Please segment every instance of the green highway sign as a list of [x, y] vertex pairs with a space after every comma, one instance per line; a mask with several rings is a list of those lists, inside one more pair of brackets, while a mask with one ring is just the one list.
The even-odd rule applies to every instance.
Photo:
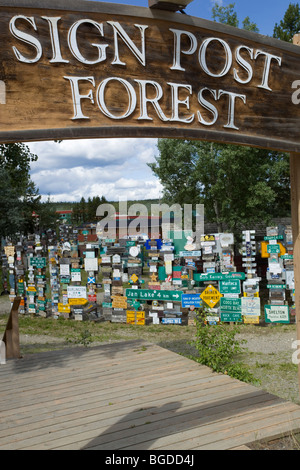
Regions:
[[241, 285], [240, 280], [236, 279], [231, 279], [233, 280], [223, 280], [219, 282], [219, 291], [221, 294], [225, 294], [229, 293], [232, 294], [240, 294], [241, 292]]
[[222, 314], [222, 312], [235, 313], [241, 313], [241, 298], [235, 299], [228, 298], [222, 297], [220, 300], [220, 310]]
[[242, 322], [242, 315], [241, 298], [236, 299], [226, 298], [222, 297], [220, 300], [220, 316], [221, 322]]
[[242, 322], [242, 317], [241, 313], [237, 312], [238, 313], [228, 312], [222, 312], [221, 310], [220, 314], [220, 318], [221, 322]]
[[277, 236], [266, 236], [264, 237], [264, 241], [275, 240], [283, 240], [283, 235], [279, 235]]
[[176, 301], [181, 302], [181, 298], [183, 293], [182, 291], [162, 290], [140, 289], [126, 289], [126, 295], [127, 299], [138, 299], [147, 301], [148, 300], [172, 301]]
[[269, 289], [286, 289], [286, 284], [268, 284], [266, 287]]
[[270, 246], [270, 243], [267, 247], [267, 252], [270, 254], [279, 254], [280, 252], [280, 245], [278, 244], [271, 244]]
[[289, 310], [289, 306], [287, 305], [265, 305], [264, 309], [265, 311], [265, 322], [268, 323], [290, 323]]
[[30, 266], [33, 266], [37, 268], [42, 268], [46, 267], [46, 258], [44, 257], [40, 258], [36, 257], [31, 257], [30, 260]]
[[194, 273], [193, 277], [195, 281], [201, 281], [199, 282], [206, 281], [218, 281], [235, 279], [238, 280], [245, 280], [246, 277], [244, 272], [232, 272], [230, 273]]

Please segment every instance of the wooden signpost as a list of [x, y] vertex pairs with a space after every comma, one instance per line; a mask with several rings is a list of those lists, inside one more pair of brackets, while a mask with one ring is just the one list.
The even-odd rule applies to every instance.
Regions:
[[78, 0], [66, 3], [62, 0], [44, 0], [42, 7], [38, 0], [0, 0], [0, 51], [2, 98], [0, 118], [0, 142], [106, 137], [169, 137], [214, 140], [220, 142], [250, 145], [285, 151], [300, 152], [299, 128], [300, 49], [289, 43], [217, 23], [170, 12], [138, 7]]

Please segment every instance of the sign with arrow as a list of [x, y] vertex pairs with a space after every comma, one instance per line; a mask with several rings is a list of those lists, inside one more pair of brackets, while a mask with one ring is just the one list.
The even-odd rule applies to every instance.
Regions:
[[146, 300], [174, 301], [181, 302], [183, 292], [181, 291], [164, 290], [138, 289], [126, 289], [126, 297], [129, 299], [138, 299], [148, 301]]

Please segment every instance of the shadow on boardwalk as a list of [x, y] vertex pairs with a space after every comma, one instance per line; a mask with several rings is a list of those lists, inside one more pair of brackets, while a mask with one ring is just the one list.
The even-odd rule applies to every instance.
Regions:
[[[283, 402], [283, 400], [275, 396], [269, 394], [263, 391], [258, 390], [255, 392], [242, 394], [237, 397], [232, 397], [192, 408], [184, 408], [183, 403], [179, 401], [170, 402], [160, 406], [136, 410], [126, 415], [100, 435], [83, 446], [80, 450], [144, 450], [155, 449], [154, 445], [157, 440], [163, 438], [167, 445], [171, 445], [176, 451], [176, 443], [181, 442], [181, 434], [187, 431], [196, 430], [187, 436], [201, 436], [205, 437], [207, 430], [205, 426], [214, 421], [228, 418], [236, 415], [241, 412], [248, 412], [252, 410], [256, 410], [269, 404], [278, 404]], [[158, 447], [165, 445], [161, 442]]]

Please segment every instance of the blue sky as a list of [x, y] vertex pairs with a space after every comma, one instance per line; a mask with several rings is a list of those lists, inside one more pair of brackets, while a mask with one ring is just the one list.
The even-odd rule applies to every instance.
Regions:
[[[109, 200], [113, 201], [124, 200], [157, 198], [162, 195], [162, 186], [146, 164], [152, 162], [157, 154], [156, 139], [103, 139], [99, 140], [82, 140], [64, 141], [60, 144], [53, 142], [36, 142], [27, 144], [32, 152], [37, 154], [39, 158], [37, 162], [32, 163], [31, 175], [42, 195], [46, 197], [50, 194], [52, 201], [79, 201], [81, 197], [105, 196]], [[290, 3], [298, 3], [287, 0], [235, 0], [229, 1], [221, 0], [217, 3], [225, 6], [231, 3], [235, 3], [235, 10], [241, 23], [245, 17], [249, 16], [251, 21], [257, 24], [260, 34], [272, 36], [275, 23], [279, 23], [283, 17]], [[210, 20], [214, 0], [194, 0], [185, 10], [188, 15]], [[117, 3], [148, 7], [148, 0], [111, 0], [106, 3]]]

